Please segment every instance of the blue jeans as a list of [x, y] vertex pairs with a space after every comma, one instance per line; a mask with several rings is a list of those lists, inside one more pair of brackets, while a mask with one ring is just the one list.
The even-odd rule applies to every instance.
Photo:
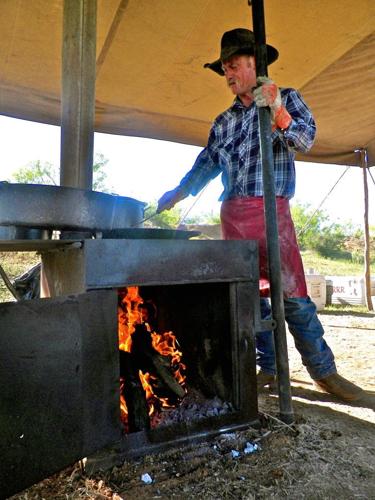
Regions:
[[[288, 325], [290, 332], [294, 338], [295, 345], [301, 356], [304, 364], [312, 379], [318, 380], [336, 372], [336, 368], [332, 351], [323, 338], [324, 331], [317, 314], [315, 305], [308, 296], [307, 298], [292, 298], [284, 299], [285, 319]], [[276, 370], [275, 353], [273, 335], [273, 331], [265, 331], [256, 333], [257, 355], [257, 362], [263, 372], [270, 374], [276, 374]], [[261, 313], [262, 319], [269, 319], [271, 316], [271, 309], [268, 299], [261, 298]]]

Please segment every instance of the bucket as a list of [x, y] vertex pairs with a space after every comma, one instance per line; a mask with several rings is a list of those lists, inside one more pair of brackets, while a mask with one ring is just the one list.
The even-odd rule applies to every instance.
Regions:
[[326, 284], [325, 277], [321, 275], [315, 274], [306, 274], [305, 276], [308, 294], [313, 302], [314, 302], [316, 306], [318, 311], [323, 310], [326, 304]]

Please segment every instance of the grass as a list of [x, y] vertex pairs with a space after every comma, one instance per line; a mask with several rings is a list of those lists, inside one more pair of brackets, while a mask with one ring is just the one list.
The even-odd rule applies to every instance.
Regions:
[[[16, 277], [21, 275], [33, 266], [40, 261], [40, 257], [34, 252], [0, 252], [0, 264], [5, 271], [8, 277], [11, 281]], [[1, 277], [0, 278], [0, 302], [14, 301], [14, 296], [10, 293]]]
[[306, 274], [310, 269], [314, 269], [315, 274], [319, 274], [325, 276], [333, 275], [334, 276], [362, 276], [364, 272], [364, 268], [363, 264], [353, 262], [346, 259], [335, 259], [325, 258], [310, 250], [301, 252], [301, 254]]
[[325, 306], [323, 313], [335, 315], [337, 314], [342, 315], [348, 314], [352, 315], [353, 314], [364, 316], [373, 315], [373, 312], [370, 313], [366, 306], [362, 305], [353, 305], [335, 304]]

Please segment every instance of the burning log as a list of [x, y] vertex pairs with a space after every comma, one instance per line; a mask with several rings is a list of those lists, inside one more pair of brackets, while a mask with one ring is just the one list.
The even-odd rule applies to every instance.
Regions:
[[129, 432], [135, 432], [151, 428], [146, 398], [139, 375], [139, 369], [134, 362], [134, 357], [131, 353], [120, 350], [120, 375], [124, 382], [122, 393], [126, 402], [128, 413], [128, 422]]
[[181, 400], [185, 395], [185, 390], [177, 381], [174, 376], [170, 366], [170, 361], [168, 357], [160, 354], [153, 348], [151, 332], [148, 331], [145, 323], [135, 325], [135, 330], [132, 336], [132, 345], [131, 352], [135, 357], [137, 366], [144, 372], [147, 372], [156, 377], [157, 381], [166, 387]]
[[159, 334], [154, 331], [156, 327], [157, 309], [151, 300], [144, 301], [138, 292], [138, 287], [127, 287], [119, 291], [118, 315], [119, 323], [120, 374], [123, 381], [121, 399], [121, 413], [123, 422], [130, 432], [148, 428], [152, 426], [151, 415], [162, 408], [171, 408], [176, 406], [185, 395], [185, 390], [182, 385], [185, 379], [183, 372], [186, 368], [181, 361], [181, 353], [176, 345], [176, 338], [172, 331]]

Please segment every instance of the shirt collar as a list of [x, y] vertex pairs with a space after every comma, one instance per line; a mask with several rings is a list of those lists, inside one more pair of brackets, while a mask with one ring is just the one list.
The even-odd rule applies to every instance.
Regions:
[[251, 109], [255, 104], [255, 101], [253, 101], [251, 105], [249, 107], [245, 107], [242, 102], [238, 96], [236, 96], [232, 104], [231, 109], [233, 109], [235, 111], [247, 111]]

